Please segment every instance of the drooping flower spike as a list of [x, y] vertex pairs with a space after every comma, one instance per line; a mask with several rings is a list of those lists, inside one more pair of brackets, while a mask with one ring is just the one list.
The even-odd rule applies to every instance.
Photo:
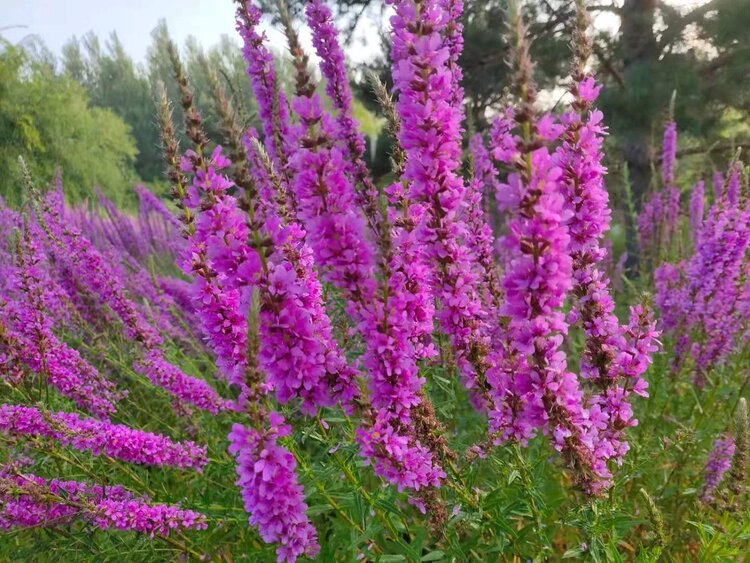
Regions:
[[7, 436], [49, 438], [79, 450], [86, 450], [95, 455], [103, 454], [116, 459], [134, 463], [183, 468], [202, 469], [206, 463], [206, 448], [191, 442], [176, 443], [163, 436], [130, 428], [126, 426], [82, 417], [74, 413], [58, 412], [45, 412], [35, 408], [4, 404], [0, 406], [0, 429]]
[[47, 527], [54, 528], [67, 525], [79, 519], [103, 530], [133, 531], [151, 536], [167, 536], [176, 530], [203, 529], [207, 527], [205, 516], [195, 511], [184, 509], [174, 505], [154, 504], [117, 486], [104, 487], [75, 481], [49, 480], [30, 474], [0, 475], [0, 529]]

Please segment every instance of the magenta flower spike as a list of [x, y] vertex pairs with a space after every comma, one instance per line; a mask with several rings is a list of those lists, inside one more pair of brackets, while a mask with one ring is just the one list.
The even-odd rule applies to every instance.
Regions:
[[[621, 326], [615, 312], [615, 305], [609, 281], [605, 273], [603, 262], [608, 251], [601, 243], [609, 228], [611, 217], [604, 181], [606, 169], [603, 165], [602, 147], [606, 131], [601, 111], [593, 107], [601, 88], [585, 68], [592, 48], [587, 34], [588, 22], [585, 12], [580, 11], [576, 47], [576, 62], [573, 69], [574, 81], [570, 89], [573, 99], [572, 109], [563, 116], [562, 143], [554, 154], [562, 171], [560, 186], [570, 214], [567, 224], [570, 237], [569, 251], [572, 259], [573, 301], [567, 322], [571, 324], [579, 323], [583, 329], [585, 341], [580, 368], [581, 377], [592, 381], [596, 389], [587, 402], [589, 425], [597, 429], [589, 431], [593, 446], [593, 470], [603, 481], [592, 485], [596, 488], [606, 487], [609, 477], [608, 460], [613, 459], [619, 463], [628, 449], [623, 430], [636, 424], [628, 401], [632, 393], [645, 394], [646, 383], [640, 377], [648, 365], [642, 357], [643, 352], [650, 353], [653, 328], [647, 312], [641, 309], [634, 311], [630, 327]], [[637, 340], [628, 341], [628, 335]]]
[[350, 152], [350, 162], [354, 161], [357, 168], [356, 174], [369, 175], [363, 160], [365, 145], [363, 136], [358, 130], [358, 124], [352, 115], [352, 96], [346, 69], [344, 55], [338, 42], [337, 32], [334, 25], [331, 10], [320, 0], [312, 0], [306, 5], [305, 12], [312, 35], [313, 45], [320, 60], [320, 67], [322, 74], [326, 81], [326, 92], [337, 112], [336, 123], [337, 133], [336, 137], [342, 141], [344, 145]]
[[222, 410], [228, 410], [232, 408], [232, 402], [221, 398], [209, 383], [202, 379], [190, 376], [181, 371], [178, 367], [167, 361], [160, 350], [155, 349], [145, 353], [134, 365], [135, 370], [150, 380], [154, 386], [162, 388], [180, 402], [187, 405], [191, 405], [215, 414]]
[[475, 257], [463, 241], [468, 237], [468, 230], [462, 216], [466, 187], [457, 172], [460, 165], [461, 149], [462, 94], [456, 61], [461, 49], [460, 28], [457, 22], [462, 8], [462, 2], [414, 1], [393, 1], [395, 14], [392, 18], [392, 69], [395, 89], [399, 95], [396, 107], [401, 118], [400, 143], [407, 157], [402, 180], [408, 185], [406, 196], [409, 200], [424, 206], [425, 211], [416, 232], [426, 249], [426, 257], [433, 272], [433, 290], [442, 307], [436, 315], [443, 330], [450, 338], [462, 378], [467, 388], [484, 393], [481, 382], [488, 367], [484, 351], [490, 347], [483, 332], [487, 312], [483, 308], [473, 264]]
[[102, 530], [134, 531], [152, 536], [158, 535], [167, 536], [175, 530], [203, 529], [207, 527], [205, 516], [192, 510], [183, 509], [176, 505], [154, 504], [125, 490], [119, 486], [102, 487], [74, 481], [48, 480], [32, 475], [21, 474], [0, 477], [0, 529], [9, 530], [16, 528], [53, 527], [65, 526], [77, 520], [82, 520]]
[[78, 450], [89, 451], [94, 455], [104, 455], [127, 462], [142, 464], [201, 470], [207, 462], [206, 455], [206, 448], [191, 442], [176, 443], [164, 436], [131, 428], [127, 426], [89, 418], [82, 417], [75, 413], [57, 412], [44, 412], [32, 407], [3, 404], [0, 408], [0, 428], [7, 436], [24, 437], [42, 437], [49, 438]]
[[[205, 162], [205, 168], [199, 168], [199, 156], [189, 150], [182, 160], [182, 171], [195, 173], [183, 204], [195, 212], [194, 233], [187, 235], [187, 248], [181, 264], [184, 271], [193, 277], [192, 292], [193, 303], [207, 342], [215, 354], [220, 372], [229, 383], [239, 387], [243, 385], [247, 362], [248, 314], [250, 291], [257, 282], [260, 265], [256, 252], [249, 247], [246, 222], [236, 205], [236, 200], [225, 192], [233, 185], [221, 172], [229, 164], [219, 148]], [[210, 203], [201, 210], [201, 199], [205, 196]]]
[[326, 92], [336, 113], [335, 139], [347, 153], [345, 164], [354, 182], [363, 186], [364, 193], [357, 193], [358, 204], [363, 208], [376, 232], [378, 228], [378, 210], [377, 206], [378, 190], [372, 181], [364, 159], [365, 147], [364, 137], [358, 130], [358, 122], [353, 118], [352, 96], [347, 75], [344, 55], [338, 42], [337, 34], [330, 9], [320, 0], [313, 0], [306, 5], [307, 22], [312, 33], [313, 45], [320, 60], [321, 73], [326, 82]]
[[138, 197], [140, 205], [139, 207], [138, 222], [141, 236], [146, 238], [153, 253], [160, 254], [167, 252], [175, 259], [184, 252], [184, 240], [180, 235], [182, 228], [177, 218], [167, 207], [163, 201], [158, 198], [144, 186], [138, 184], [134, 189]]
[[665, 187], [670, 187], [674, 185], [675, 177], [675, 170], [677, 147], [677, 124], [673, 121], [669, 121], [665, 126], [663, 137], [662, 152], [662, 179]]
[[735, 442], [733, 438], [727, 435], [719, 438], [715, 441], [704, 470], [704, 478], [703, 487], [701, 493], [701, 500], [704, 502], [710, 502], [713, 498], [713, 493], [721, 483], [724, 476], [731, 467], [731, 461], [735, 451]]
[[112, 242], [114, 246], [122, 252], [126, 253], [138, 260], [144, 260], [149, 251], [146, 245], [146, 241], [137, 231], [137, 225], [134, 219], [128, 216], [119, 210], [116, 205], [98, 189], [96, 194], [99, 204], [106, 214], [106, 219], [102, 220], [108, 221], [114, 234]]
[[304, 501], [304, 492], [295, 475], [296, 462], [293, 455], [278, 443], [278, 439], [291, 435], [291, 428], [280, 414], [272, 412], [268, 415], [268, 429], [260, 430], [235, 424], [229, 436], [230, 443], [229, 450], [237, 459], [237, 484], [241, 491], [246, 511], [250, 514], [249, 524], [257, 527], [262, 539], [268, 543], [278, 543], [277, 558], [278, 563], [293, 562], [302, 556], [315, 557], [320, 550], [316, 532], [306, 515], [307, 507]]
[[690, 201], [690, 226], [693, 239], [697, 239], [701, 230], [704, 218], [705, 183], [701, 179], [692, 189]]
[[266, 41], [265, 33], [258, 30], [262, 14], [251, 0], [243, 1], [237, 11], [236, 28], [243, 41], [243, 51], [247, 64], [247, 72], [258, 106], [258, 112], [262, 123], [266, 149], [281, 173], [284, 172], [290, 151], [286, 144], [288, 133], [288, 120], [287, 101], [277, 81], [273, 56], [264, 45]]
[[[213, 268], [216, 273], [198, 280], [202, 287], [215, 293], [217, 300], [232, 294], [236, 295], [236, 306], [231, 309], [239, 319], [246, 319], [251, 288], [260, 289], [260, 347], [257, 361], [266, 377], [265, 386], [275, 392], [278, 401], [284, 405], [294, 398], [302, 398], [304, 412], [311, 414], [319, 407], [333, 405], [338, 398], [348, 404], [356, 394], [353, 370], [348, 367], [332, 337], [330, 322], [322, 304], [322, 290], [313, 271], [308, 249], [304, 244], [304, 234], [296, 225], [282, 226], [272, 212], [268, 214], [263, 231], [274, 249], [263, 266], [257, 252], [251, 245], [251, 233], [236, 200], [226, 192], [232, 185], [221, 173], [229, 164], [218, 146], [205, 164], [206, 172], [194, 166], [195, 156], [189, 154], [184, 160], [184, 170], [195, 172], [191, 205], [197, 209], [195, 234], [190, 239], [200, 269]], [[232, 366], [236, 384], [241, 385], [246, 359], [246, 348], [234, 345], [230, 348], [236, 359], [227, 363]], [[197, 306], [206, 323], [210, 322], [210, 302]], [[214, 331], [215, 345], [222, 331]], [[247, 327], [243, 323], [241, 334], [246, 338]]]
[[[396, 259], [390, 233], [377, 233], [386, 238], [378, 242], [384, 256], [378, 256], [371, 241], [363, 213], [358, 209], [354, 187], [346, 172], [346, 155], [343, 149], [335, 144], [336, 129], [329, 115], [325, 113], [321, 98], [312, 90], [299, 89], [291, 105], [300, 122], [292, 131], [299, 145], [289, 162], [293, 173], [291, 186], [298, 206], [298, 215], [307, 232], [307, 239], [323, 278], [341, 290], [348, 299], [348, 308], [366, 345], [361, 363], [369, 377], [373, 415], [357, 433], [362, 455], [372, 464], [376, 473], [402, 488], [419, 489], [439, 483], [444, 474], [436, 464], [432, 454], [414, 435], [411, 410], [421, 403], [420, 391], [424, 381], [418, 374], [417, 357], [430, 352], [420, 328], [413, 323], [421, 302], [412, 298], [420, 286], [405, 287], [409, 279], [417, 281], [424, 275], [401, 266], [404, 255]], [[376, 283], [376, 258], [386, 261], [383, 270], [386, 274], [381, 286]]]
[[728, 173], [729, 178], [726, 189], [726, 197], [730, 205], [738, 205], [740, 197], [740, 181], [741, 165], [735, 162], [731, 167]]

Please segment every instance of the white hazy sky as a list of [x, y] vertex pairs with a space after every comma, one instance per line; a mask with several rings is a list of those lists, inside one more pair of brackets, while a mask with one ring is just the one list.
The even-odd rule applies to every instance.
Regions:
[[[161, 18], [166, 19], [171, 34], [181, 45], [190, 34], [196, 37], [202, 45], [207, 47], [216, 43], [223, 33], [235, 38], [234, 21], [234, 2], [230, 0], [0, 0], [0, 35], [15, 43], [30, 35], [38, 35], [54, 53], [59, 54], [63, 45], [73, 35], [80, 37], [92, 30], [101, 38], [106, 38], [112, 30], [116, 31], [127, 51], [138, 62], [143, 61], [150, 41], [150, 32]], [[377, 24], [361, 24], [353, 44], [347, 47], [347, 56], [354, 62], [365, 61], [377, 52], [379, 45]], [[684, 10], [702, 4], [706, 0], [668, 0], [668, 3]], [[272, 30], [266, 21], [266, 27], [273, 46], [284, 50], [285, 42], [281, 34]], [[602, 12], [595, 23], [602, 27], [617, 27], [617, 18]], [[309, 47], [309, 35], [301, 30], [302, 42]]]
[[[162, 18], [166, 20], [172, 37], [180, 44], [184, 44], [186, 37], [193, 35], [205, 47], [215, 44], [223, 33], [235, 38], [234, 19], [234, 2], [230, 0], [0, 0], [0, 35], [14, 43], [29, 35], [38, 35], [55, 54], [59, 54], [63, 45], [74, 35], [80, 37], [92, 30], [101, 38], [106, 38], [112, 30], [116, 31], [127, 52], [138, 62], [144, 61], [147, 49], [150, 43], [150, 32]], [[364, 37], [369, 34], [372, 39], [367, 46], [360, 41], [354, 41], [347, 54], [354, 62], [360, 62], [371, 56], [378, 46], [378, 38], [372, 29], [362, 31], [359, 36]], [[281, 50], [285, 44], [279, 32], [270, 31], [270, 26], [265, 22], [272, 44]], [[309, 43], [309, 36], [302, 30], [301, 35], [304, 43]]]

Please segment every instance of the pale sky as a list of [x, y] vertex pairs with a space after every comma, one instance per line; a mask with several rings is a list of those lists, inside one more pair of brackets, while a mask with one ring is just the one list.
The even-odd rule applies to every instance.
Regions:
[[[197, 38], [205, 48], [217, 43], [223, 33], [235, 39], [234, 19], [235, 5], [232, 0], [0, 0], [0, 35], [14, 44], [29, 35], [38, 35], [56, 56], [60, 54], [62, 46], [74, 35], [80, 38], [91, 30], [104, 40], [112, 30], [116, 31], [126, 50], [137, 62], [143, 62], [150, 42], [150, 32], [162, 18], [166, 20], [171, 35], [181, 46], [190, 34]], [[360, 30], [359, 36], [347, 50], [347, 55], [353, 62], [360, 62], [373, 55], [379, 45], [376, 33], [370, 30]], [[274, 46], [279, 49], [284, 49], [285, 43], [281, 34], [275, 31], [266, 23], [265, 27]], [[309, 46], [309, 35], [301, 30], [302, 41]], [[362, 39], [369, 35], [373, 40], [364, 45]], [[12, 26], [26, 26], [23, 28], [9, 28]]]
[[[73, 35], [80, 37], [93, 30], [103, 40], [115, 29], [127, 52], [138, 62], [144, 61], [150, 38], [150, 32], [162, 18], [166, 20], [172, 37], [182, 46], [188, 36], [193, 35], [205, 48], [215, 44], [224, 33], [236, 39], [234, 27], [234, 2], [230, 0], [0, 0], [0, 35], [14, 43], [29, 35], [38, 35], [54, 53], [59, 55], [64, 44]], [[352, 44], [346, 48], [347, 57], [354, 63], [366, 61], [378, 51], [379, 43], [377, 24], [366, 20], [360, 26]], [[617, 30], [617, 17], [605, 12], [596, 17], [596, 26]], [[266, 20], [265, 27], [274, 48], [285, 50], [285, 41], [280, 33], [271, 29]], [[668, 0], [669, 4], [684, 10], [705, 2], [705, 0]], [[300, 33], [304, 45], [310, 50], [309, 34], [303, 28]]]

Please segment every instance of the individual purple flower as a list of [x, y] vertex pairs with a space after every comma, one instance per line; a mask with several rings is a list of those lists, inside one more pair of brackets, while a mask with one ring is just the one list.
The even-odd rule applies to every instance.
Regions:
[[399, 491], [409, 489], [418, 491], [427, 486], [437, 487], [445, 477], [445, 473], [435, 465], [432, 454], [427, 448], [413, 440], [406, 432], [400, 432], [399, 425], [387, 411], [376, 413], [374, 422], [366, 428], [358, 429], [357, 439], [361, 447], [361, 455], [368, 460], [372, 460], [373, 468], [376, 474], [396, 485]]
[[[604, 185], [606, 169], [603, 165], [602, 145], [606, 134], [602, 113], [592, 107], [599, 89], [593, 78], [581, 70], [570, 89], [574, 98], [573, 109], [563, 116], [563, 142], [554, 154], [562, 170], [561, 187], [571, 216], [568, 222], [572, 267], [574, 303], [568, 318], [569, 323], [580, 322], [584, 329], [585, 346], [581, 361], [581, 376], [588, 379], [598, 379], [601, 383], [618, 378], [616, 353], [623, 345], [619, 322], [615, 314], [609, 281], [601, 266], [607, 250], [602, 246], [602, 238], [609, 229], [611, 214], [608, 204], [608, 195]], [[585, 30], [581, 30], [583, 44], [577, 49], [587, 51], [588, 40], [585, 36]], [[585, 59], [577, 64], [585, 67]]]
[[677, 230], [680, 211], [680, 189], [676, 186], [674, 171], [676, 159], [677, 135], [677, 127], [675, 122], [671, 121], [665, 125], [662, 150], [662, 173], [663, 189], [655, 191], [643, 204], [637, 219], [640, 246], [642, 251], [649, 257], [653, 259], [658, 258], [658, 253], [669, 246]]
[[[299, 207], [298, 215], [306, 230], [309, 243], [315, 255], [316, 261], [323, 269], [324, 279], [350, 292], [361, 292], [363, 300], [371, 298], [374, 288], [373, 270], [374, 264], [372, 245], [367, 241], [365, 221], [354, 205], [354, 193], [353, 188], [344, 171], [344, 156], [337, 147], [320, 147], [297, 150], [292, 158], [291, 165], [295, 172], [293, 188]], [[322, 120], [321, 130], [330, 133], [330, 124], [326, 125], [327, 117], [324, 113], [321, 100], [317, 96], [310, 98], [296, 97], [292, 105], [307, 129]]]
[[158, 535], [167, 536], [177, 529], [195, 529], [199, 530], [207, 528], [205, 516], [195, 511], [180, 508], [174, 505], [156, 504], [149, 504], [140, 500], [114, 500], [106, 498], [96, 504], [91, 513], [93, 524], [103, 530], [133, 531], [151, 536]]
[[[462, 216], [467, 228], [466, 245], [475, 258], [474, 269], [475, 275], [479, 283], [479, 293], [481, 297], [483, 309], [487, 312], [488, 317], [496, 318], [500, 315], [503, 299], [502, 283], [494, 246], [495, 240], [491, 228], [486, 220], [487, 216], [483, 209], [483, 190], [480, 182], [475, 175], [468, 185]], [[502, 333], [494, 323], [487, 322], [483, 330], [493, 338], [501, 337]], [[474, 399], [479, 401], [481, 396], [474, 393]]]
[[651, 364], [654, 352], [658, 351], [658, 333], [651, 311], [642, 306], [631, 307], [629, 323], [624, 331], [625, 342], [615, 360], [619, 368], [619, 377], [605, 386], [601, 386], [600, 392], [591, 396], [587, 404], [590, 424], [597, 428], [596, 438], [594, 443], [595, 469], [603, 475], [607, 473], [606, 462], [612, 458], [619, 465], [629, 449], [629, 445], [624, 436], [624, 429], [638, 425], [629, 401], [633, 393], [641, 397], [648, 397], [647, 389], [648, 383], [642, 376]]
[[277, 543], [277, 561], [292, 563], [302, 556], [314, 557], [320, 551], [317, 535], [306, 514], [307, 506], [304, 500], [304, 492], [295, 475], [296, 462], [292, 454], [277, 441], [291, 434], [291, 428], [278, 413], [273, 412], [268, 415], [268, 429], [259, 430], [235, 424], [229, 436], [230, 443], [229, 450], [237, 459], [237, 484], [241, 491], [245, 508], [250, 515], [249, 524], [257, 527], [262, 539], [267, 543]]
[[80, 450], [90, 451], [95, 455], [104, 455], [117, 459], [133, 463], [195, 469], [200, 470], [207, 464], [206, 448], [191, 442], [176, 443], [161, 435], [134, 429], [124, 425], [82, 417], [74, 413], [58, 412], [45, 412], [31, 407], [3, 404], [0, 408], [0, 428], [6, 436], [50, 438], [62, 444]]
[[[310, 309], [304, 305], [321, 302], [310, 292], [309, 279], [301, 278], [291, 263], [282, 256], [269, 260], [268, 271], [263, 283], [263, 297], [260, 314], [261, 346], [259, 353], [259, 362], [266, 372], [266, 381], [275, 392], [278, 402], [284, 404], [297, 397], [303, 398], [303, 411], [312, 415], [318, 407], [332, 406], [336, 392], [341, 390], [339, 376], [348, 380], [344, 399], [347, 404], [356, 392], [351, 385], [353, 374], [336, 350], [327, 348], [326, 344], [332, 342], [329, 323], [326, 327], [326, 335], [320, 335]], [[320, 336], [328, 336], [324, 341]]]

